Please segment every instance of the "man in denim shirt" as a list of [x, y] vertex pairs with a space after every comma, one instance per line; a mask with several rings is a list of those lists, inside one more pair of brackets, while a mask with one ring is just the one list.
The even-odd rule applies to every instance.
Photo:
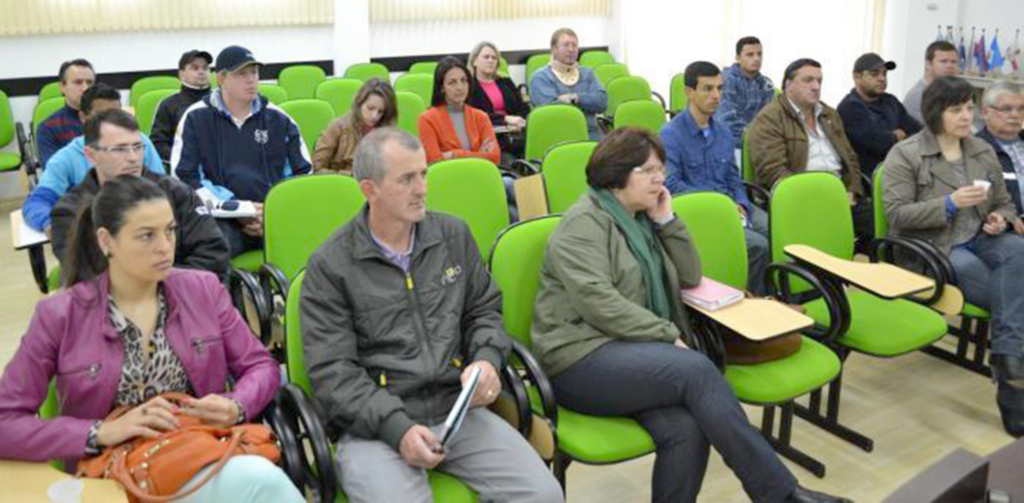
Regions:
[[766, 213], [752, 204], [748, 198], [735, 161], [733, 137], [725, 124], [714, 117], [722, 96], [723, 78], [717, 66], [709, 62], [699, 61], [690, 64], [685, 71], [685, 83], [689, 107], [661, 129], [661, 138], [665, 148], [667, 174], [665, 186], [674, 194], [696, 191], [711, 191], [721, 193], [733, 199], [744, 222], [749, 262], [749, 287], [755, 294], [763, 294], [763, 272], [768, 263], [768, 221]]
[[760, 72], [762, 61], [762, 44], [756, 37], [748, 36], [740, 39], [736, 45], [736, 63], [722, 71], [724, 79], [721, 103], [716, 115], [718, 119], [726, 124], [731, 132], [736, 148], [741, 148], [744, 129], [757, 114], [773, 97], [775, 89], [771, 80]]

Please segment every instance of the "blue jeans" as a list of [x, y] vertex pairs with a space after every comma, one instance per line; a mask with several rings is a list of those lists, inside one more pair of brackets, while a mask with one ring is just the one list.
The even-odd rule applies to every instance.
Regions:
[[1020, 357], [1024, 356], [1024, 237], [1007, 232], [996, 236], [980, 233], [970, 241], [951, 250], [949, 258], [957, 276], [958, 284], [967, 301], [992, 313], [992, 353]]
[[795, 489], [796, 480], [778, 458], [763, 436], [750, 425], [732, 390], [716, 367], [702, 353], [661, 342], [612, 341], [604, 345], [551, 379], [559, 405], [586, 414], [602, 416], [632, 416], [650, 433], [657, 448], [652, 484], [652, 501], [665, 502], [696, 501], [707, 465], [710, 446], [714, 446], [740, 480], [747, 495], [755, 502], [782, 502]]
[[756, 295], [761, 296], [768, 294], [764, 279], [765, 270], [770, 262], [770, 247], [768, 239], [768, 216], [765, 211], [752, 205], [748, 219], [749, 225], [744, 229], [748, 256], [748, 289]]
[[242, 228], [239, 224], [237, 219], [216, 219], [217, 223], [229, 247], [229, 256], [233, 258], [247, 251], [261, 249], [263, 246], [262, 238], [251, 236], [242, 232]]

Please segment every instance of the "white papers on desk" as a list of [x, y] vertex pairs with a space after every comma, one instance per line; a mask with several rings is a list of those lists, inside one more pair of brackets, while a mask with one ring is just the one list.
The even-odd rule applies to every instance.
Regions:
[[12, 231], [17, 233], [11, 237], [15, 238], [14, 249], [24, 249], [32, 246], [49, 242], [48, 236], [43, 232], [38, 231], [31, 227], [23, 220], [23, 216], [21, 210], [16, 210], [10, 214], [12, 226]]

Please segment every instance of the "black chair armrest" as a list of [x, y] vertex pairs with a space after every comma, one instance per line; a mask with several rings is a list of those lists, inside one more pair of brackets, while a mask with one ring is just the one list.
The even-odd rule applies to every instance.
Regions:
[[535, 358], [523, 344], [516, 340], [512, 340], [512, 349], [513, 353], [523, 364], [525, 372], [525, 379], [537, 387], [541, 401], [544, 416], [551, 421], [555, 428], [557, 425], [557, 403], [551, 383]]
[[526, 386], [516, 368], [513, 365], [507, 364], [501, 370], [501, 376], [504, 384], [502, 389], [512, 395], [516, 406], [516, 426], [521, 435], [525, 438], [529, 438], [532, 424], [531, 417], [532, 411], [530, 405]]
[[[295, 433], [289, 425], [282, 411], [276, 404], [276, 396], [275, 401], [270, 403], [258, 417], [249, 418], [250, 423], [265, 423], [273, 430], [277, 438], [281, 451], [280, 465], [292, 482], [300, 491], [304, 490], [304, 481], [303, 470], [304, 454]], [[279, 390], [278, 395], [282, 394], [284, 390]]]
[[231, 266], [229, 270], [229, 286], [236, 308], [245, 317], [244, 293], [248, 292], [255, 308], [260, 331], [257, 335], [265, 345], [270, 343], [271, 336], [270, 321], [270, 311], [263, 289], [255, 275], [247, 271], [241, 270]]
[[693, 349], [702, 353], [710, 359], [720, 371], [724, 372], [725, 366], [725, 350], [723, 337], [718, 325], [709, 317], [692, 308], [688, 308], [692, 325], [692, 340], [689, 342], [693, 345]]
[[765, 211], [769, 211], [770, 193], [767, 189], [753, 183], [742, 181], [748, 197], [752, 204]]
[[[828, 327], [822, 327], [817, 324], [803, 332], [825, 343], [833, 343], [849, 329], [851, 321], [851, 309], [841, 285], [831, 276], [824, 274], [816, 274], [813, 270], [794, 263], [772, 263], [765, 269], [765, 282], [768, 287], [770, 296], [789, 304], [800, 304], [805, 301], [809, 292], [812, 298], [820, 297], [824, 299], [828, 310], [830, 322]], [[793, 292], [790, 276], [795, 276], [810, 285], [812, 290], [805, 293]]]
[[[299, 459], [299, 468], [298, 472], [302, 485], [311, 489], [317, 497], [315, 501], [333, 502], [338, 488], [334, 459], [331, 452], [331, 443], [315, 411], [312, 403], [298, 386], [290, 383], [282, 387], [275, 399], [276, 408], [281, 419], [291, 434], [302, 455]], [[307, 456], [312, 454], [312, 460]]]
[[278, 294], [287, 301], [287, 295], [290, 288], [290, 280], [279, 267], [270, 262], [265, 262], [260, 268], [258, 272], [260, 285], [263, 290], [268, 307], [272, 309], [273, 305], [273, 295]]
[[514, 173], [518, 173], [520, 177], [528, 176], [540, 173], [541, 167], [541, 162], [537, 160], [530, 161], [522, 159], [514, 159], [508, 169]]
[[937, 250], [931, 251], [914, 241], [895, 236], [874, 239], [869, 245], [868, 255], [872, 262], [883, 262], [903, 267], [897, 261], [895, 253], [908, 253], [925, 265], [924, 275], [934, 279], [935, 287], [929, 297], [920, 301], [925, 304], [932, 304], [942, 297], [944, 288], [947, 282], [947, 274], [939, 260]]
[[605, 115], [597, 115], [596, 120], [598, 125], [604, 133], [608, 133], [614, 129], [614, 125], [613, 118]]
[[652, 91], [651, 94], [660, 104], [663, 110], [667, 109], [666, 102], [666, 101], [663, 96], [658, 93], [659, 92]]

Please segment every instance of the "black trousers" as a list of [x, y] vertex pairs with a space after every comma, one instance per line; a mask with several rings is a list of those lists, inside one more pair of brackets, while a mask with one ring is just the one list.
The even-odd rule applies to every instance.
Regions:
[[732, 390], [714, 364], [699, 352], [675, 347], [666, 343], [614, 341], [604, 345], [552, 379], [559, 405], [589, 415], [633, 417], [650, 433], [656, 445], [656, 457], [653, 476], [652, 502], [696, 501], [707, 465], [710, 446], [714, 446], [740, 480], [748, 496], [755, 502], [781, 502], [797, 487], [795, 478], [782, 463], [762, 435], [750, 425]]

